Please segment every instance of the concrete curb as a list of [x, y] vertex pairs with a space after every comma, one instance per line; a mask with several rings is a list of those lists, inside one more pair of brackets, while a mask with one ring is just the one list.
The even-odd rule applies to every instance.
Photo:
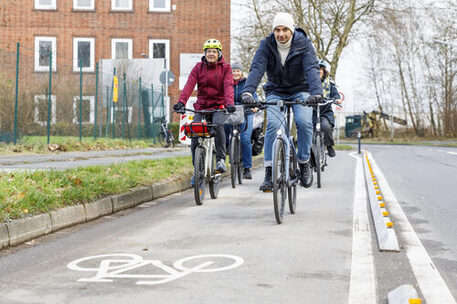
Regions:
[[[125, 193], [111, 196], [100, 199], [94, 202], [71, 206], [52, 211], [51, 212], [13, 221], [9, 223], [0, 223], [0, 249], [18, 245], [35, 238], [68, 227], [95, 219], [102, 216], [114, 213], [118, 211], [134, 207], [140, 204], [173, 194], [191, 188], [190, 183], [190, 176], [185, 176], [172, 181], [165, 181], [149, 186], [141, 187]], [[253, 169], [263, 165], [263, 156], [253, 158]], [[228, 171], [222, 176], [230, 176], [230, 172]]]

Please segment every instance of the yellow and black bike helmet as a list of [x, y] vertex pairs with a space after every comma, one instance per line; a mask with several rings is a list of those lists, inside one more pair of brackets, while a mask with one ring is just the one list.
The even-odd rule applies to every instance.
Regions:
[[204, 52], [207, 49], [217, 49], [221, 51], [222, 51], [222, 45], [219, 40], [215, 39], [209, 39], [204, 43], [203, 48]]

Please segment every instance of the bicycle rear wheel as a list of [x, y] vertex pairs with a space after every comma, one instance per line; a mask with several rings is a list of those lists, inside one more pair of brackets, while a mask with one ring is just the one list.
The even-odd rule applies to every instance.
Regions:
[[274, 145], [273, 166], [272, 171], [273, 193], [274, 212], [277, 223], [281, 224], [283, 220], [285, 203], [286, 195], [286, 168], [284, 143], [282, 139], [277, 139]]
[[315, 139], [315, 162], [316, 168], [315, 166], [316, 171], [317, 185], [318, 188], [321, 188], [321, 140], [319, 136], [316, 136]]
[[167, 132], [167, 139], [169, 146], [171, 146], [173, 149], [175, 145], [174, 138], [171, 131], [169, 129]]
[[158, 135], [158, 140], [161, 146], [164, 147], [168, 147], [169, 145], [169, 143], [167, 142], [165, 133], [162, 131], [160, 131]]
[[229, 149], [229, 153], [231, 172], [230, 170], [231, 176], [231, 182], [232, 188], [236, 188], [236, 176], [238, 172], [236, 158], [237, 160], [236, 151], [236, 136], [231, 136], [230, 141]]
[[211, 167], [211, 177], [209, 181], [209, 187], [210, 195], [212, 199], [216, 199], [218, 197], [219, 189], [219, 184], [221, 177], [220, 173], [215, 174], [216, 164], [216, 154], [214, 150], [212, 154]]
[[[291, 144], [290, 147], [289, 173], [289, 176], [291, 180], [296, 178], [298, 176], [299, 172], [297, 162], [295, 147]], [[291, 183], [288, 187], [288, 195], [289, 209], [291, 214], [294, 214], [296, 209], [297, 189], [297, 184], [296, 182], [292, 184]]]
[[197, 205], [202, 205], [204, 201], [206, 187], [205, 168], [205, 150], [201, 147], [197, 147], [195, 151], [194, 168], [194, 193], [195, 201]]
[[241, 153], [241, 147], [240, 138], [237, 138], [237, 150], [236, 148], [237, 154], [236, 158], [237, 164], [237, 171], [238, 183], [241, 184], [242, 184], [243, 174], [242, 170]]

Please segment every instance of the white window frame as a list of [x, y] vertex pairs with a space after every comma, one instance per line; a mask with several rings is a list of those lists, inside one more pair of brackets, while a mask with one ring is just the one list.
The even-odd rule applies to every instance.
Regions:
[[171, 0], [164, 0], [166, 1], [165, 6], [165, 8], [155, 8], [154, 5], [154, 0], [149, 0], [149, 11], [152, 12], [170, 12], [171, 10]]
[[76, 10], [95, 10], [95, 0], [90, 0], [90, 6], [88, 7], [84, 7], [78, 6], [78, 0], [73, 0], [73, 9]]
[[56, 71], [56, 61], [57, 57], [56, 50], [56, 37], [40, 36], [35, 36], [35, 56], [34, 63], [35, 71], [49, 71], [49, 66], [40, 66], [39, 63], [39, 42], [44, 40], [47, 41], [51, 41], [52, 43], [52, 71]]
[[51, 0], [51, 4], [49, 5], [44, 5], [40, 4], [40, 0], [35, 0], [34, 3], [35, 4], [34, 7], [36, 10], [56, 10], [57, 8], [57, 0]]
[[149, 58], [154, 59], [153, 54], [153, 44], [156, 43], [161, 43], [165, 44], [165, 57], [167, 60], [167, 68], [169, 71], [170, 67], [170, 40], [168, 39], [149, 39]]
[[[82, 96], [82, 101], [83, 103], [87, 101], [91, 102], [90, 103], [90, 109], [89, 122], [82, 122], [82, 124], [94, 124], [95, 116], [95, 97], [93, 96]], [[73, 123], [75, 124], [79, 124], [79, 119], [78, 104], [80, 100], [80, 96], [74, 96], [73, 99]]]
[[[114, 113], [113, 108], [111, 108], [110, 115], [111, 120], [109, 121], [113, 122], [122, 122], [123, 116], [122, 118], [123, 113], [122, 112], [124, 111], [125, 107], [116, 105], [115, 111], [116, 115], [116, 116], [114, 116]], [[126, 107], [127, 111], [127, 121], [130, 125], [132, 122], [132, 118], [133, 108], [132, 106], [128, 106]], [[114, 121], [115, 117], [117, 118], [119, 120], [115, 121]], [[118, 104], [120, 103], [122, 102], [118, 102]], [[150, 107], [151, 109], [153, 108], [151, 107]]]
[[[39, 100], [46, 100], [47, 103], [50, 96], [46, 95], [35, 95], [34, 98], [34, 122], [39, 124], [43, 126], [47, 125], [47, 120], [45, 121], [39, 121], [39, 117], [38, 104]], [[51, 119], [50, 123], [55, 125], [56, 121], [56, 97], [55, 95], [51, 95]]]
[[79, 69], [78, 54], [78, 42], [83, 41], [90, 42], [90, 66], [88, 67], [83, 67], [82, 70], [84, 72], [93, 72], [95, 69], [95, 63], [94, 65], [95, 57], [95, 38], [74, 37], [73, 40], [73, 71], [78, 72], [79, 72], [80, 68]]
[[133, 57], [133, 39], [122, 39], [114, 38], [116, 39], [111, 39], [111, 44], [112, 48], [111, 49], [112, 59], [116, 59], [116, 43], [119, 42], [123, 43], [127, 42], [128, 44], [128, 58], [126, 59], [132, 59]]
[[129, 6], [127, 7], [120, 7], [120, 8], [115, 6], [115, 1], [117, 0], [112, 0], [111, 3], [112, 1], [111, 9], [114, 11], [132, 11], [133, 9], [133, 0], [128, 0], [129, 2]]

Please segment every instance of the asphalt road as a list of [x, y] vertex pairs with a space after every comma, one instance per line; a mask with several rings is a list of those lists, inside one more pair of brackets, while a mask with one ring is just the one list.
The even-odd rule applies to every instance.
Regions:
[[[297, 214], [286, 214], [283, 224], [277, 225], [273, 215], [272, 195], [257, 190], [263, 178], [263, 170], [254, 170], [254, 178], [233, 190], [225, 179], [218, 199], [212, 200], [208, 197], [203, 206], [195, 206], [192, 190], [177, 194], [37, 239], [27, 244], [0, 252], [0, 303], [235, 303], [386, 303], [387, 293], [402, 284], [418, 285], [403, 247], [399, 253], [379, 252], [367, 210], [365, 185], [361, 184], [360, 163], [356, 155], [340, 151], [336, 158], [332, 159], [323, 176], [323, 188], [299, 189]], [[397, 192], [394, 170], [386, 169], [383, 148], [369, 146], [376, 160], [388, 179], [396, 195], [403, 197], [401, 191]], [[433, 258], [452, 257], [456, 250], [437, 254], [441, 250], [434, 244], [430, 249]], [[457, 288], [445, 274], [452, 275], [452, 269], [447, 266], [441, 270], [455, 297]], [[431, 230], [435, 227], [420, 222], [418, 227]], [[356, 252], [363, 252], [363, 262], [359, 261]], [[426, 234], [428, 240], [430, 232], [420, 231], [420, 237]], [[452, 234], [455, 229], [447, 231], [445, 235]], [[406, 152], [404, 162], [410, 159]], [[394, 156], [402, 151], [400, 146]], [[456, 236], [442, 236], [451, 239]]]
[[452, 293], [457, 299], [457, 148], [446, 148], [411, 146], [380, 146], [369, 145], [365, 146], [373, 155], [389, 183], [396, 197], [405, 213]]

